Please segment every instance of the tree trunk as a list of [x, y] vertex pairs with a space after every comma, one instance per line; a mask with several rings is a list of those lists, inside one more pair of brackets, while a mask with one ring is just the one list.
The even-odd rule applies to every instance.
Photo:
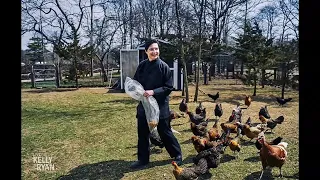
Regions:
[[264, 88], [265, 78], [265, 69], [261, 69], [261, 84], [262, 88]]
[[284, 96], [286, 82], [286, 70], [285, 63], [283, 63], [282, 66], [282, 84], [281, 97], [283, 100]]
[[198, 63], [197, 63], [198, 65], [196, 69], [196, 86], [195, 91], [194, 102], [197, 102], [198, 96], [198, 94], [199, 90], [198, 92], [199, 87], [200, 75], [200, 67], [201, 51], [201, 38], [199, 41], [199, 46], [198, 59]]
[[253, 73], [254, 83], [254, 89], [253, 96], [256, 96], [256, 86], [257, 82], [256, 75], [257, 73], [255, 68], [253, 68], [253, 71], [254, 75]]
[[204, 77], [204, 85], [208, 85], [207, 72], [207, 63], [203, 63], [202, 66], [203, 73]]

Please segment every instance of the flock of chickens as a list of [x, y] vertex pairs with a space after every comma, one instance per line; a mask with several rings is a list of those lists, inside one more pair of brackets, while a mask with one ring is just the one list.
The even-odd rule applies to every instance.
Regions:
[[[242, 111], [250, 106], [252, 101], [251, 96], [246, 96], [244, 100], [246, 108], [241, 108], [239, 104], [234, 108], [228, 120], [220, 123], [221, 130], [219, 130], [218, 125], [220, 118], [223, 114], [223, 109], [221, 103], [215, 103], [214, 115], [216, 118], [212, 127], [208, 127], [209, 122], [209, 118], [207, 118], [207, 110], [200, 101], [194, 112], [188, 108], [188, 105], [184, 98], [179, 105], [179, 109], [182, 114], [172, 111], [171, 115], [171, 119], [180, 118], [185, 112], [188, 116], [190, 121], [190, 129], [192, 133], [190, 140], [198, 154], [193, 157], [193, 165], [188, 167], [179, 167], [173, 160], [172, 164], [174, 168], [173, 173], [177, 180], [189, 180], [198, 179], [198, 177], [208, 172], [210, 168], [217, 168], [220, 163], [220, 159], [228, 146], [234, 153], [241, 151], [240, 139], [244, 140], [243, 135], [250, 139], [250, 141], [255, 140], [255, 146], [259, 152], [262, 165], [262, 171], [259, 179], [261, 179], [264, 171], [268, 167], [278, 167], [280, 171], [280, 178], [282, 175], [281, 169], [287, 158], [287, 152], [286, 150], [288, 143], [282, 141], [282, 137], [278, 137], [272, 140], [268, 141], [265, 136], [266, 131], [272, 131], [276, 126], [284, 121], [284, 116], [280, 116], [275, 119], [271, 118], [268, 111], [267, 106], [261, 108], [258, 114], [259, 120], [262, 122], [256, 123], [251, 123], [251, 118], [249, 117], [246, 122], [242, 122]], [[154, 140], [155, 137], [151, 135], [150, 140], [152, 144], [161, 147], [161, 139], [158, 138], [158, 142]], [[219, 92], [215, 95], [207, 95], [215, 101], [219, 98]], [[279, 106], [288, 103], [283, 101], [279, 102]]]

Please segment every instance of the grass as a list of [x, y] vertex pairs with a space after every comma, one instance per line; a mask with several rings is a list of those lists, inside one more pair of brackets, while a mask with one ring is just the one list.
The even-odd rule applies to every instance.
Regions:
[[[152, 154], [150, 158], [151, 162], [149, 168], [137, 171], [131, 170], [129, 166], [136, 158], [137, 133], [135, 116], [137, 102], [124, 93], [113, 93], [104, 88], [56, 89], [45, 88], [47, 89], [22, 89], [22, 179], [99, 179], [112, 180], [119, 179], [126, 180], [135, 179], [144, 180], [173, 179], [171, 160], [165, 149], [160, 154]], [[251, 106], [243, 111], [243, 119], [246, 120], [250, 116], [254, 122], [258, 122], [258, 112], [261, 106], [268, 105], [270, 115], [275, 118], [280, 115], [285, 115], [284, 123], [276, 127], [273, 134], [265, 134], [268, 140], [282, 135], [284, 141], [288, 142], [288, 158], [282, 170], [285, 179], [299, 179], [299, 150], [298, 139], [299, 135], [298, 126], [298, 105], [299, 97], [297, 91], [287, 91], [285, 97], [293, 97], [293, 101], [288, 103], [285, 107], [279, 107], [276, 103], [274, 96], [281, 96], [281, 89], [266, 87], [262, 89], [258, 86], [257, 95], [253, 99]], [[261, 164], [254, 144], [249, 142], [245, 136], [241, 142], [242, 146], [238, 159], [228, 147], [218, 168], [210, 169], [210, 174], [206, 174], [203, 178], [212, 179], [230, 179], [234, 180], [251, 179], [257, 179], [261, 171]], [[200, 89], [208, 93], [220, 92], [220, 98], [218, 102], [222, 103], [224, 113], [219, 122], [223, 122], [227, 120], [232, 110], [238, 102], [243, 103], [245, 94], [253, 95], [253, 88], [241, 85], [228, 85], [229, 81], [225, 83], [218, 83], [213, 81], [207, 86], [201, 85]], [[197, 154], [189, 140], [192, 135], [187, 118], [180, 118], [172, 121], [173, 128], [179, 131], [182, 135], [176, 135], [183, 151], [183, 167], [192, 165], [192, 158]], [[35, 156], [52, 158], [51, 165], [54, 165], [54, 170], [36, 170], [36, 163], [32, 160]], [[213, 110], [215, 103], [207, 96], [199, 92], [198, 101], [202, 101], [207, 110], [209, 119], [214, 119]], [[178, 106], [182, 98], [181, 91], [176, 91], [171, 94], [170, 105], [171, 109], [178, 111]], [[272, 170], [264, 173], [264, 179], [278, 179], [279, 169], [274, 167]], [[190, 100], [193, 102], [194, 86], [190, 86]], [[189, 102], [189, 107], [194, 110], [198, 103]], [[214, 123], [210, 122], [209, 127]]]

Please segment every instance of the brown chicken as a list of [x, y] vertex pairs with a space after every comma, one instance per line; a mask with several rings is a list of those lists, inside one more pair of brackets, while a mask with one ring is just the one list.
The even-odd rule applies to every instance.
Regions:
[[170, 119], [172, 120], [173, 119], [177, 119], [185, 116], [184, 115], [184, 114], [177, 113], [176, 111], [170, 110]]
[[229, 130], [230, 132], [231, 133], [237, 133], [238, 131], [238, 124], [234, 123], [221, 123], [220, 125], [223, 130], [223, 131], [227, 133]]
[[227, 136], [228, 141], [228, 145], [231, 150], [231, 152], [232, 150], [234, 154], [236, 152], [234, 151], [240, 152], [241, 147], [240, 142], [239, 136], [237, 136], [234, 138], [233, 138], [229, 136], [228, 138]]
[[[270, 145], [275, 145], [279, 144], [282, 140], [283, 138], [279, 136], [280, 137], [278, 137], [273, 140], [269, 142], [266, 143]], [[255, 147], [259, 150], [262, 148], [262, 144], [258, 141], [258, 138], [255, 143]]]
[[259, 121], [260, 120], [262, 124], [266, 124], [268, 120], [262, 115], [260, 115], [259, 117]]
[[259, 134], [258, 141], [262, 144], [262, 148], [260, 150], [260, 159], [262, 163], [262, 171], [259, 180], [262, 178], [264, 170], [268, 167], [278, 167], [280, 172], [280, 175], [278, 176], [282, 177], [282, 174], [281, 169], [285, 162], [287, 157], [287, 152], [286, 150], [288, 143], [284, 142], [281, 142], [277, 145], [270, 145], [267, 143], [263, 132]]
[[198, 164], [188, 167], [185, 168], [179, 167], [175, 161], [172, 161], [172, 164], [174, 168], [173, 171], [172, 171], [176, 180], [194, 180], [198, 179], [199, 176], [206, 173], [208, 170], [207, 161], [203, 158], [199, 160]]
[[211, 129], [210, 128], [208, 132], [208, 136], [210, 140], [211, 141], [215, 141], [220, 138], [220, 135], [219, 130], [217, 126], [218, 121], [217, 119]]
[[258, 129], [260, 128], [254, 126], [252, 127], [251, 127], [247, 124], [242, 124], [239, 122], [236, 123], [241, 127], [244, 132], [244, 134], [250, 139], [249, 143], [253, 138], [257, 138], [260, 132], [261, 134], [261, 132], [265, 130], [262, 129]]
[[198, 153], [204, 150], [214, 147], [215, 147], [220, 143], [218, 143], [215, 141], [210, 141], [208, 137], [193, 136], [192, 135], [191, 140], [195, 149]]
[[245, 104], [248, 108], [251, 104], [252, 100], [250, 96], [246, 95], [245, 96]]

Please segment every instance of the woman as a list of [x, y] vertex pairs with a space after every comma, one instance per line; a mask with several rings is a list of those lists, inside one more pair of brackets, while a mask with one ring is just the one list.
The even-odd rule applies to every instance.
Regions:
[[[169, 66], [163, 61], [159, 57], [160, 52], [159, 49], [159, 43], [155, 40], [150, 40], [145, 43], [145, 51], [148, 57], [147, 59], [140, 62], [134, 75], [133, 79], [136, 80], [144, 87], [145, 91], [144, 96], [146, 97], [153, 96], [156, 100], [158, 104], [160, 112], [159, 118], [159, 122], [157, 126], [158, 132], [163, 142], [165, 147], [171, 158], [174, 158], [178, 165], [181, 165], [182, 161], [182, 156], [180, 144], [178, 142], [171, 129], [170, 122], [169, 99], [169, 95], [173, 89], [172, 75]], [[144, 168], [149, 162], [150, 152], [149, 143], [149, 139], [150, 133], [146, 118], [144, 109], [142, 103], [140, 102], [137, 107], [137, 112], [136, 116], [138, 125], [138, 161], [134, 162], [130, 167], [135, 169], [140, 168]]]

